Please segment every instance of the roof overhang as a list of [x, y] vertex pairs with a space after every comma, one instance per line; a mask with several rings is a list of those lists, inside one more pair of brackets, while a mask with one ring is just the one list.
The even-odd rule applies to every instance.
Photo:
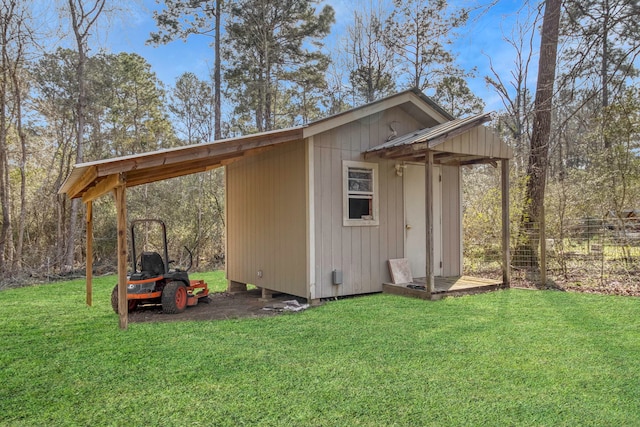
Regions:
[[228, 164], [241, 158], [260, 153], [282, 143], [303, 139], [303, 127], [294, 127], [289, 129], [266, 132], [207, 143], [180, 147], [92, 162], [76, 164], [58, 192], [72, 198], [82, 198], [84, 202], [93, 200], [121, 185], [129, 187], [210, 170]]
[[465, 165], [483, 163], [494, 163], [500, 159], [511, 159], [514, 151], [490, 129], [482, 125], [491, 120], [491, 113], [485, 113], [462, 119], [454, 120], [429, 128], [420, 130], [398, 137], [366, 151], [364, 158], [377, 157], [409, 161], [423, 161], [429, 151], [434, 151], [434, 162], [440, 164], [450, 164]]

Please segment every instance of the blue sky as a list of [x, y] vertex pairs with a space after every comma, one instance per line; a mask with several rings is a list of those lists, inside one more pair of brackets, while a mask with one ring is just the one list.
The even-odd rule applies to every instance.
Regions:
[[[212, 49], [209, 47], [210, 39], [200, 36], [192, 36], [185, 42], [178, 40], [168, 44], [155, 47], [146, 44], [149, 34], [156, 29], [151, 12], [159, 7], [154, 0], [141, 0], [137, 3], [129, 3], [129, 10], [122, 19], [103, 25], [92, 49], [101, 48], [113, 53], [123, 52], [134, 52], [144, 57], [151, 65], [153, 70], [166, 85], [172, 86], [179, 75], [187, 71], [191, 71], [204, 78], [212, 67], [213, 61]], [[503, 39], [503, 35], [510, 33], [518, 17], [526, 15], [526, 11], [520, 11], [524, 2], [513, 0], [499, 0], [497, 4], [477, 19], [471, 19], [467, 26], [460, 31], [460, 36], [452, 49], [458, 54], [458, 62], [466, 69], [477, 67], [479, 75], [468, 83], [473, 91], [485, 101], [487, 111], [502, 110], [502, 103], [494, 91], [485, 85], [484, 76], [489, 74], [489, 56], [493, 62], [494, 66], [508, 80], [515, 56], [513, 51]], [[370, 4], [372, 0], [325, 0], [336, 10], [336, 22], [332, 30], [331, 45], [336, 45], [335, 40], [342, 36], [345, 28], [350, 22], [354, 8], [362, 8]], [[459, 1], [451, 0], [450, 4], [475, 5], [487, 4], [490, 0], [475, 0]], [[537, 65], [537, 56], [532, 62], [534, 69], [531, 74], [531, 78], [535, 79], [535, 69]]]

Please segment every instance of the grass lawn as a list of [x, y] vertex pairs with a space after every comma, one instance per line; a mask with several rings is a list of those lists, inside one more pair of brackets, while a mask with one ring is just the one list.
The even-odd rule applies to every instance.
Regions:
[[[329, 426], [433, 425], [612, 426], [640, 426], [640, 299], [543, 291], [510, 290], [432, 302], [387, 295], [375, 295], [332, 302], [305, 312], [260, 319], [130, 324], [128, 331], [119, 331], [117, 317], [110, 308], [109, 298], [115, 277], [96, 279], [93, 307], [85, 307], [83, 280], [0, 291], [0, 425], [17, 426], [91, 425], [234, 426], [244, 425]], [[220, 272], [203, 275], [210, 283], [224, 284]]]

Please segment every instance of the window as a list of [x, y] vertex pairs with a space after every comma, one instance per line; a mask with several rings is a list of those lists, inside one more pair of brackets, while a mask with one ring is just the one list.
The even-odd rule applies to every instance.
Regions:
[[358, 226], [379, 225], [378, 210], [377, 171], [377, 164], [348, 161], [343, 161], [343, 168], [344, 193], [343, 202], [343, 226]]

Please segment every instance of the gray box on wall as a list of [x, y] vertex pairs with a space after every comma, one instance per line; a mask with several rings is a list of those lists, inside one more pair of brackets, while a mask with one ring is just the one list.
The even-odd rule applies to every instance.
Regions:
[[335, 270], [335, 268], [332, 272], [332, 281], [333, 285], [339, 285], [343, 283], [343, 274], [341, 270]]

